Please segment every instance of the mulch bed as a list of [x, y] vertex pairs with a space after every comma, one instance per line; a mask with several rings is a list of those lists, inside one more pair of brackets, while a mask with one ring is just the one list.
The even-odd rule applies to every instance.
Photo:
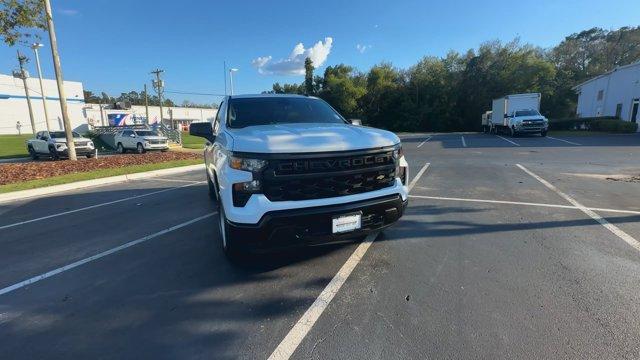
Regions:
[[84, 172], [101, 169], [118, 168], [134, 165], [139, 165], [189, 159], [201, 159], [203, 155], [193, 153], [168, 151], [170, 152], [159, 152], [140, 154], [130, 154], [106, 156], [101, 156], [97, 159], [80, 158], [75, 162], [67, 160], [53, 161], [45, 159], [23, 163], [10, 163], [0, 164], [0, 185], [8, 184], [51, 177], [73, 173]]

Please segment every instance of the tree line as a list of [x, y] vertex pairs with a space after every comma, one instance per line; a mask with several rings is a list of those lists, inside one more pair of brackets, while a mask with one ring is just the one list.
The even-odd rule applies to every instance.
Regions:
[[515, 40], [507, 43], [496, 41], [486, 42], [477, 49], [471, 49], [464, 53], [451, 51], [444, 57], [425, 57], [408, 69], [400, 69], [387, 62], [376, 65], [365, 73], [345, 64], [326, 67], [323, 76], [313, 76], [314, 66], [309, 58], [305, 63], [306, 74], [304, 82], [297, 84], [274, 84], [269, 93], [291, 93], [315, 95], [325, 100], [347, 118], [359, 118], [369, 125], [397, 131], [459, 131], [480, 129], [480, 115], [491, 108], [491, 100], [508, 94], [534, 92], [542, 93], [541, 112], [550, 119], [569, 118], [575, 115], [577, 96], [572, 88], [579, 83], [617, 67], [640, 60], [640, 26], [609, 30], [594, 28], [567, 36], [561, 43], [550, 49], [544, 49]]
[[[145, 91], [143, 90], [139, 92], [135, 91], [123, 92], [117, 97], [111, 96], [104, 92], [101, 92], [100, 95], [94, 94], [92, 91], [84, 90], [84, 99], [86, 103], [101, 104], [112, 104], [123, 101], [129, 101], [133, 105], [145, 105]], [[217, 104], [196, 103], [185, 99], [179, 106], [170, 99], [164, 98], [162, 102], [163, 106], [168, 107], [177, 107], [175, 106], [194, 108], [217, 108]], [[160, 102], [158, 95], [150, 94], [148, 96], [148, 104], [151, 106], [159, 106]]]

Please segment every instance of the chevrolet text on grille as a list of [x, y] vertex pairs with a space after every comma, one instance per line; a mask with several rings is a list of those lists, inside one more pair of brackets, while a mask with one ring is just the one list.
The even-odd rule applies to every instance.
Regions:
[[323, 170], [341, 169], [369, 165], [382, 164], [389, 163], [392, 159], [392, 154], [384, 154], [380, 155], [371, 155], [359, 157], [340, 159], [307, 160], [300, 160], [278, 163], [278, 170], [285, 171]]

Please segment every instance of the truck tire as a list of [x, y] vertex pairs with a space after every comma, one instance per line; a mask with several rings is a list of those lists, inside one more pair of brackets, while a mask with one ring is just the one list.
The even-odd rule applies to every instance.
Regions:
[[232, 227], [229, 226], [226, 221], [226, 217], [223, 204], [218, 201], [219, 226], [222, 249], [225, 255], [230, 261], [235, 262], [241, 259], [242, 253], [237, 247], [235, 243], [236, 235]]
[[52, 161], [55, 161], [60, 159], [59, 155], [55, 148], [56, 147], [49, 147], [49, 153]]
[[137, 153], [140, 154], [144, 153], [145, 151], [144, 147], [143, 147], [142, 143], [137, 143], [136, 150]]
[[518, 134], [516, 130], [514, 129], [516, 128], [511, 127], [509, 131], [511, 137], [517, 137]]
[[126, 149], [123, 147], [122, 143], [118, 143], [117, 146], [117, 152], [121, 154], [122, 154], [126, 153]]
[[32, 146], [29, 146], [28, 149], [29, 154], [32, 159], [34, 160], [38, 160], [39, 157], [36, 151], [34, 150]]
[[547, 132], [548, 131], [545, 130], [541, 131], [541, 135], [542, 137], [546, 137], [547, 136]]
[[85, 157], [89, 158], [93, 158], [95, 157], [95, 153], [89, 153], [85, 155], [87, 156]]

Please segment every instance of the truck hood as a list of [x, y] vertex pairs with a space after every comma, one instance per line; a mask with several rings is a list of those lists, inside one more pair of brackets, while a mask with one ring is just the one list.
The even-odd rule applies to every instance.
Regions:
[[514, 120], [520, 121], [529, 120], [545, 120], [547, 119], [543, 116], [539, 115], [534, 115], [536, 116], [526, 116], [514, 117]]
[[[74, 138], [74, 143], [79, 142], [86, 142], [91, 141], [90, 139], [82, 137], [77, 137], [79, 138]], [[56, 143], [67, 143], [66, 138], [53, 138], [52, 140]]]
[[227, 129], [233, 140], [233, 151], [257, 153], [297, 153], [343, 151], [384, 147], [392, 146], [400, 142], [399, 138], [393, 133], [388, 131], [361, 126], [356, 126], [348, 124], [282, 124], [278, 125], [268, 125], [252, 126], [240, 129]]

